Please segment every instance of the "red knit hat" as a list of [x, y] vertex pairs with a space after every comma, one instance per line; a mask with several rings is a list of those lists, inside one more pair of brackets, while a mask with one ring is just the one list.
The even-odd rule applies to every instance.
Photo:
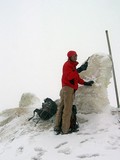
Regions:
[[78, 55], [77, 54], [76, 52], [71, 50], [71, 52], [70, 50], [67, 54], [68, 58], [69, 58], [74, 55]]

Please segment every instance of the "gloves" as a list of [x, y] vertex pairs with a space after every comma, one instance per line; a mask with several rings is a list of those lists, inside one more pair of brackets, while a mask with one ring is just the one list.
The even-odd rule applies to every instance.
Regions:
[[78, 68], [77, 69], [78, 74], [79, 73], [82, 72], [82, 71], [87, 69], [88, 65], [88, 61], [87, 61]]
[[84, 82], [84, 85], [89, 86], [93, 86], [91, 85], [95, 82], [91, 80], [92, 81]]

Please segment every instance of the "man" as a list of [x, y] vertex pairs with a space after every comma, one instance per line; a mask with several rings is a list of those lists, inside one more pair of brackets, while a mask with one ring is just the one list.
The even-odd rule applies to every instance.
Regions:
[[92, 86], [92, 85], [94, 82], [92, 81], [86, 82], [81, 78], [80, 77], [78, 73], [80, 73], [82, 71], [87, 69], [88, 63], [89, 62], [87, 62], [77, 69], [76, 68], [77, 64], [78, 66], [77, 58], [77, 54], [76, 52], [71, 50], [67, 54], [68, 60], [64, 63], [63, 67], [62, 82], [62, 88], [60, 92], [61, 101], [60, 103], [56, 114], [55, 125], [54, 131], [58, 134], [62, 132], [62, 134], [69, 134], [67, 133], [71, 132], [70, 127], [70, 121], [72, 112], [72, 108], [74, 97], [75, 92], [78, 88], [78, 84]]

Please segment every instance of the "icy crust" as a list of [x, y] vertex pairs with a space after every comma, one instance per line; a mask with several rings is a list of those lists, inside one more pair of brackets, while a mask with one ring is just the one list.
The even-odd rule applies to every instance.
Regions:
[[77, 92], [76, 93], [75, 104], [77, 105], [79, 112], [84, 113], [90, 113], [97, 112], [101, 112], [103, 108], [109, 104], [108, 94], [107, 92], [107, 88], [110, 82], [110, 78], [112, 77], [112, 63], [110, 57], [106, 55], [107, 56], [100, 54], [94, 54], [89, 58], [88, 62], [88, 66], [87, 70], [80, 73], [80, 76], [86, 81], [92, 80], [95, 82], [92, 87], [84, 86], [79, 86], [79, 88]]
[[112, 77], [112, 62], [109, 55], [95, 54], [94, 54], [90, 57], [89, 58], [88, 62], [88, 66], [87, 70], [80, 73], [80, 76], [86, 80], [91, 80], [91, 79], [95, 81], [95, 85], [97, 86], [101, 86], [107, 88], [110, 82], [110, 78]]
[[20, 136], [35, 132], [37, 133], [37, 132], [39, 133], [45, 130], [49, 130], [53, 125], [53, 116], [50, 120], [46, 121], [42, 121], [41, 119], [38, 125], [36, 125], [36, 121], [37, 121], [39, 117], [37, 115], [32, 121], [28, 121], [28, 119], [32, 116], [33, 112], [34, 108], [35, 110], [36, 105], [34, 106], [28, 106], [28, 107], [8, 109], [4, 111], [0, 114], [0, 142], [4, 141], [8, 141], [10, 142], [19, 137]]

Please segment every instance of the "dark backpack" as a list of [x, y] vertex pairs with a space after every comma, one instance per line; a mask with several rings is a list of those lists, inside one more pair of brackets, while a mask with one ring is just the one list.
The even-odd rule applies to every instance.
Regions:
[[46, 120], [50, 119], [54, 114], [55, 116], [55, 114], [57, 110], [57, 105], [52, 99], [48, 98], [47, 97], [44, 101], [44, 103], [42, 103], [42, 106], [40, 115], [39, 115], [42, 120]]
[[44, 102], [42, 104], [42, 108], [40, 109], [35, 109], [33, 112], [33, 116], [27, 120], [30, 121], [35, 115], [36, 112], [40, 118], [36, 123], [38, 123], [40, 119], [44, 120], [48, 120], [49, 119], [54, 115], [55, 115], [55, 114], [57, 110], [57, 105], [52, 99], [48, 98], [44, 99]]

